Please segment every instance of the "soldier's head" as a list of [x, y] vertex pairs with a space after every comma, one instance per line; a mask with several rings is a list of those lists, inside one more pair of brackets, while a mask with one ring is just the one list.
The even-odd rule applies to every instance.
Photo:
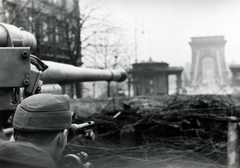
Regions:
[[63, 151], [67, 143], [68, 128], [70, 128], [72, 121], [72, 114], [70, 110], [70, 100], [69, 96], [65, 95], [40, 94], [39, 94], [28, 97], [19, 104], [17, 108], [13, 119], [14, 137], [15, 141], [19, 141], [32, 144], [37, 146], [41, 148], [50, 154], [56, 161], [60, 158]]

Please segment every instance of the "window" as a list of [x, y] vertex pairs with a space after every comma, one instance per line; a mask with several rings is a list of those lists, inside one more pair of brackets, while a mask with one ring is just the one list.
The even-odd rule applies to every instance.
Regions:
[[153, 94], [153, 88], [150, 88], [150, 94]]
[[55, 38], [56, 42], [59, 42], [59, 31], [58, 27], [55, 27], [55, 34], [56, 34]]
[[149, 81], [150, 85], [153, 85], [153, 80], [152, 79]]
[[43, 36], [43, 40], [44, 42], [48, 42], [48, 33], [47, 35], [48, 28], [48, 24], [46, 22], [42, 22], [42, 28]]

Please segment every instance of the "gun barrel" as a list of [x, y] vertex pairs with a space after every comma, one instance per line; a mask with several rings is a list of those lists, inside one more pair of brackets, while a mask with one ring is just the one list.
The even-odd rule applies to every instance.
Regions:
[[42, 75], [41, 80], [42, 80], [44, 84], [52, 84], [54, 83], [63, 84], [75, 82], [97, 81], [113, 81], [120, 82], [124, 81], [127, 77], [127, 75], [125, 71], [121, 70], [112, 70], [94, 69], [78, 67], [73, 66], [68, 64], [58, 63], [50, 61], [43, 61], [47, 66], [48, 64], [48, 69], [43, 72]]

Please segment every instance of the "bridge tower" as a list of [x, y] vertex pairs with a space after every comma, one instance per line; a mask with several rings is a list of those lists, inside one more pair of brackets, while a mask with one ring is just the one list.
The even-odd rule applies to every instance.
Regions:
[[201, 86], [211, 88], [215, 88], [215, 90], [217, 86], [219, 88], [224, 85], [226, 81], [227, 71], [225, 61], [225, 56], [224, 49], [226, 41], [225, 39], [224, 41], [224, 36], [210, 36], [206, 37], [194, 37], [190, 39], [193, 40], [189, 43], [192, 49], [192, 56], [191, 77], [192, 84], [194, 87]]

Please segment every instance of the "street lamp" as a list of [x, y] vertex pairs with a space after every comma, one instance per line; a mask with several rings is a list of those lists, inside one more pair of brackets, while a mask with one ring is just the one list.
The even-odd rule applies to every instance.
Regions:
[[[107, 96], [110, 97], [110, 81], [108, 81], [107, 90]], [[117, 64], [117, 60], [118, 56], [116, 56], [118, 55], [114, 56], [115, 60], [115, 62], [113, 66], [113, 69], [115, 69]], [[117, 88], [118, 90], [118, 86], [117, 84]]]
[[115, 69], [117, 65], [117, 60], [118, 56], [117, 55], [113, 57], [115, 58], [114, 69]]

